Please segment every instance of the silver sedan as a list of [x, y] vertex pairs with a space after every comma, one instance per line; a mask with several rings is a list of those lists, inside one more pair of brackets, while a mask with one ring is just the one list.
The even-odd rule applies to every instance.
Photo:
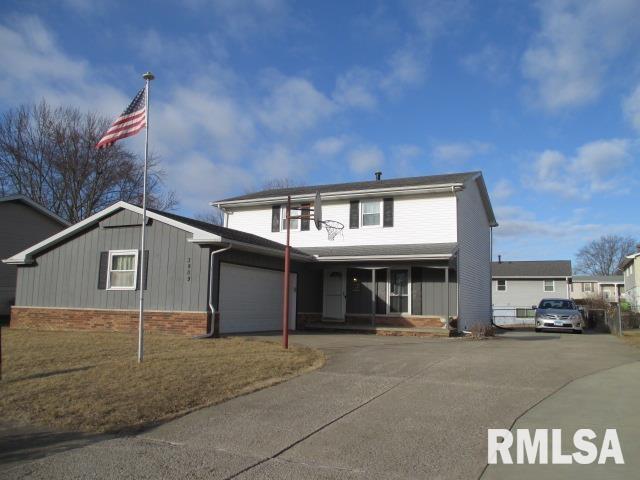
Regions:
[[575, 303], [571, 300], [565, 299], [542, 299], [537, 307], [533, 306], [536, 311], [535, 318], [535, 332], [546, 330], [572, 331], [575, 333], [582, 333], [584, 323], [582, 315]]

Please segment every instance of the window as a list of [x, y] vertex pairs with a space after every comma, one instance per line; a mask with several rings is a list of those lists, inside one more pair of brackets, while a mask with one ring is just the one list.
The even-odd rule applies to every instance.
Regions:
[[[286, 206], [282, 206], [281, 211], [281, 229], [286, 232], [287, 227], [286, 222]], [[290, 230], [300, 230], [300, 219], [290, 219]], [[293, 205], [291, 211], [291, 216], [297, 216], [301, 213], [297, 210], [294, 210]], [[300, 207], [295, 207], [298, 208]]]
[[497, 284], [496, 287], [497, 291], [506, 291], [506, 280], [497, 280]]
[[361, 215], [362, 219], [361, 223], [363, 227], [370, 226], [381, 226], [381, 204], [380, 200], [367, 200], [361, 202]]
[[135, 290], [136, 286], [138, 250], [116, 250], [114, 251], [109, 251], [109, 264], [107, 279], [107, 290]]
[[583, 282], [583, 287], [582, 291], [585, 292], [594, 292], [593, 283], [589, 282], [585, 282], [584, 284]]
[[535, 316], [535, 310], [527, 308], [516, 308], [516, 317], [519, 318], [534, 318]]
[[554, 292], [555, 290], [555, 284], [554, 280], [544, 280], [543, 283], [543, 287], [545, 292]]

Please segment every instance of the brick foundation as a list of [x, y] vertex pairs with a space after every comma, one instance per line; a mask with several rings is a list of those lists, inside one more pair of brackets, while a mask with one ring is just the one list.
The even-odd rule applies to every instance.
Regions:
[[[20, 307], [13, 306], [11, 312], [10, 328], [23, 329], [56, 330], [81, 330], [104, 331], [133, 332], [138, 330], [138, 312], [134, 310], [110, 310]], [[206, 312], [171, 312], [145, 311], [144, 320], [145, 332], [152, 332], [193, 336], [207, 333], [208, 325], [208, 316]]]
[[[442, 328], [445, 323], [441, 317], [415, 316], [375, 316], [375, 326], [386, 327], [421, 328]], [[303, 329], [306, 324], [313, 323], [322, 323], [322, 315], [318, 313], [297, 313], [297, 329]], [[344, 325], [363, 326], [371, 326], [371, 317], [364, 315], [352, 315], [346, 314]]]

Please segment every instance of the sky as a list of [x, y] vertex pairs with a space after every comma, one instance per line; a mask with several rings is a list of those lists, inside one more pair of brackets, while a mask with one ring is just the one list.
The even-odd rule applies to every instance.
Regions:
[[[143, 85], [142, 72], [154, 72], [150, 98], [150, 147], [165, 171], [167, 188], [177, 191], [180, 213], [191, 215], [206, 213], [210, 201], [260, 188], [268, 179], [285, 178], [308, 185], [373, 179], [377, 169], [387, 178], [482, 170], [500, 226], [494, 230], [494, 252], [507, 260], [572, 259], [583, 244], [604, 234], [640, 235], [640, 0], [456, 1], [376, 1], [196, 0], [141, 2], [110, 0], [21, 1], [3, 0], [0, 11], [0, 111], [44, 99], [55, 105], [71, 105], [115, 118]], [[143, 135], [124, 140], [133, 151], [143, 152]]]

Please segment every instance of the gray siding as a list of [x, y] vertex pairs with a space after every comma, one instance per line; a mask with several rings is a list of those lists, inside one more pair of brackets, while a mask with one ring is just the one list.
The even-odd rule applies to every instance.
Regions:
[[[115, 213], [92, 228], [37, 256], [35, 265], [19, 267], [16, 305], [54, 307], [112, 309], [136, 309], [138, 304], [138, 291], [110, 291], [97, 289], [100, 252], [119, 249], [140, 249], [140, 216], [125, 209]], [[188, 242], [192, 234], [158, 221], [153, 221], [148, 224], [145, 250], [149, 250], [148, 274], [148, 286], [145, 292], [145, 307], [151, 310], [170, 311], [207, 311], [208, 263], [208, 249]]]
[[421, 314], [446, 317], [448, 311], [451, 316], [457, 315], [457, 284], [455, 271], [450, 270], [449, 287], [449, 294], [448, 296], [449, 306], [447, 311], [447, 291], [444, 270], [440, 269], [423, 268], [421, 274], [421, 280], [420, 284], [421, 288]]
[[458, 205], [457, 211], [458, 219], [458, 242], [459, 248], [458, 257], [459, 306], [460, 328], [467, 329], [476, 323], [489, 323], [491, 319], [491, 290], [490, 227], [486, 212], [484, 208], [477, 183], [473, 181], [467, 183], [464, 190], [457, 193]]
[[[5, 259], [59, 232], [65, 227], [50, 217], [17, 200], [0, 202], [0, 259]], [[16, 286], [17, 269], [15, 265], [6, 265], [0, 262], [0, 316], [9, 314], [11, 306], [14, 302]]]
[[555, 298], [567, 298], [567, 284], [566, 280], [558, 279], [553, 279], [555, 282], [555, 292], [544, 292], [544, 279], [505, 279], [507, 291], [497, 291], [497, 280], [492, 280], [493, 300], [493, 304], [494, 308], [505, 307], [517, 307], [528, 308], [539, 303], [541, 299], [546, 297]]

